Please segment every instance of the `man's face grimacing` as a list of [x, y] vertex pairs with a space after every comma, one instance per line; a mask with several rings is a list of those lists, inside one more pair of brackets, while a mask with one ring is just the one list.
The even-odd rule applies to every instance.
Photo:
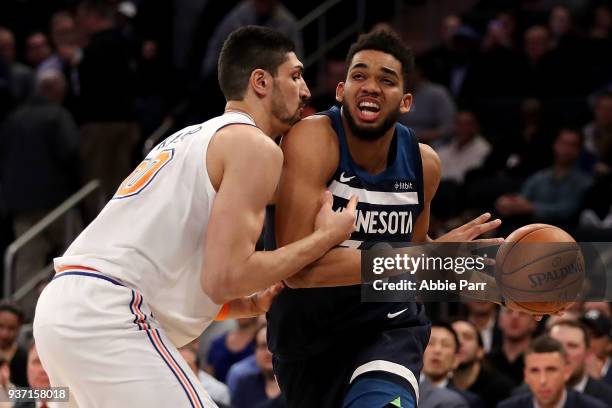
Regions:
[[567, 381], [569, 380], [571, 370], [564, 357], [558, 352], [552, 352], [548, 353], [534, 353], [528, 354], [525, 358], [524, 379], [540, 406], [546, 407], [555, 406], [560, 400]]
[[310, 98], [310, 92], [302, 76], [304, 68], [294, 52], [287, 53], [287, 59], [278, 67], [276, 76], [273, 77], [273, 84], [271, 106], [271, 112], [275, 119], [276, 119], [288, 128], [300, 120], [307, 100]]
[[344, 115], [353, 134], [358, 137], [367, 140], [375, 140], [381, 138], [397, 121], [400, 115], [409, 111], [413, 96], [404, 93], [404, 82], [402, 76], [402, 66], [400, 61], [390, 54], [375, 50], [361, 50], [354, 55], [348, 69], [346, 81], [338, 84], [336, 91], [336, 98], [342, 105]]

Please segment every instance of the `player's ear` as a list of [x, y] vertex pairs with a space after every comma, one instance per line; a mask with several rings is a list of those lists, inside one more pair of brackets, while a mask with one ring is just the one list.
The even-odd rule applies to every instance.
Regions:
[[251, 72], [251, 75], [249, 81], [251, 87], [258, 96], [262, 97], [266, 96], [269, 90], [269, 86], [271, 85], [271, 79], [265, 70], [261, 69], [256, 69]]
[[339, 82], [336, 89], [336, 100], [341, 103], [343, 103], [344, 97], [344, 87], [345, 83], [343, 82]]
[[413, 100], [412, 94], [408, 93], [407, 93], [403, 95], [400, 105], [400, 113], [403, 114], [409, 112], [412, 104], [412, 100]]

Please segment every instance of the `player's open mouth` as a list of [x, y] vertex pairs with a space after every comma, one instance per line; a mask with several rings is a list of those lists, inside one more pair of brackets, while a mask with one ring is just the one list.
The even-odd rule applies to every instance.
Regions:
[[363, 101], [358, 104], [358, 115], [360, 120], [367, 122], [373, 122], [377, 119], [380, 114], [380, 106], [378, 103], [370, 101]]

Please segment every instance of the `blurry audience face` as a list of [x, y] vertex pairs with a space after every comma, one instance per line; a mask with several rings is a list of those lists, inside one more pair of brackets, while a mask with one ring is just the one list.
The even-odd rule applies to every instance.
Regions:
[[50, 385], [49, 379], [43, 367], [38, 355], [35, 344], [30, 349], [28, 354], [27, 367], [27, 376], [29, 385], [34, 388], [38, 388], [49, 387]]
[[15, 41], [12, 32], [6, 29], [0, 28], [0, 55], [4, 58], [6, 62], [10, 63], [14, 62], [15, 58]]
[[478, 134], [479, 130], [479, 125], [475, 115], [471, 112], [466, 111], [462, 111], [457, 113], [455, 117], [454, 126], [454, 136], [456, 140], [460, 143], [465, 143], [469, 141]]
[[456, 32], [461, 25], [461, 21], [459, 17], [455, 15], [449, 15], [443, 19], [440, 31], [440, 35], [443, 42], [447, 44], [452, 44], [453, 38]]
[[197, 375], [199, 371], [199, 369], [197, 365], [197, 357], [196, 352], [191, 346], [182, 347], [182, 348], [178, 350], [185, 361], [194, 373]]
[[574, 131], [568, 130], [562, 130], [557, 137], [553, 146], [556, 164], [566, 166], [570, 166], [574, 164], [582, 148], [582, 143], [580, 135]]
[[310, 97], [310, 92], [302, 76], [302, 65], [295, 54], [292, 52], [287, 54], [288, 58], [285, 62], [278, 67], [277, 74], [274, 78], [274, 86], [272, 91], [271, 110], [273, 117], [286, 127], [286, 131], [291, 126], [301, 119], [304, 107], [307, 101]]
[[51, 28], [51, 37], [56, 47], [62, 44], [73, 44], [76, 39], [76, 24], [74, 19], [69, 13], [57, 13], [52, 19]]
[[550, 35], [547, 29], [541, 26], [536, 26], [529, 29], [525, 32], [525, 50], [528, 57], [532, 62], [537, 62], [545, 55], [548, 53], [551, 47], [551, 42]]
[[502, 308], [499, 317], [498, 325], [503, 334], [505, 339], [512, 341], [519, 341], [531, 337], [536, 328], [537, 324], [533, 317], [526, 313], [511, 310], [506, 308]]
[[612, 129], [612, 97], [608, 96], [603, 96], [598, 98], [596, 104], [594, 112], [594, 116], [596, 124], [601, 127], [608, 129]]
[[594, 25], [599, 28], [603, 30], [608, 31], [612, 29], [612, 10], [609, 6], [605, 5], [601, 5], [596, 8], [595, 13], [595, 21]]
[[565, 385], [570, 376], [570, 369], [562, 355], [558, 352], [553, 352], [549, 353], [534, 353], [528, 354], [525, 358], [524, 379], [540, 406], [553, 406], [561, 399]]
[[581, 380], [585, 372], [585, 363], [587, 352], [585, 333], [579, 328], [558, 324], [551, 328], [549, 336], [559, 341], [563, 346], [567, 354], [567, 358], [571, 371], [570, 383], [575, 383]]
[[259, 367], [266, 378], [274, 377], [272, 365], [272, 353], [268, 350], [267, 341], [267, 329], [264, 325], [264, 327], [260, 328], [256, 336], [256, 347], [255, 356], [256, 362]]
[[336, 88], [339, 83], [344, 81], [345, 75], [345, 62], [341, 60], [328, 60], [326, 64], [326, 71], [325, 78], [323, 79], [325, 86], [324, 92], [331, 95], [335, 94]]
[[612, 355], [612, 339], [608, 336], [597, 336], [591, 335], [590, 337], [589, 352], [594, 354], [596, 356], [601, 360], [605, 360], [608, 356]]
[[552, 9], [549, 20], [549, 26], [551, 31], [553, 35], [557, 37], [562, 36], [566, 34], [571, 30], [572, 26], [572, 16], [570, 11], [567, 7], [561, 6], [557, 6]]
[[33, 66], [37, 66], [51, 55], [52, 51], [47, 38], [44, 34], [40, 33], [35, 33], [26, 38], [26, 57], [29, 63]]
[[431, 330], [431, 335], [427, 346], [424, 352], [423, 361], [423, 373], [434, 383], [441, 381], [447, 377], [449, 373], [455, 369], [457, 353], [457, 348], [454, 336], [449, 330], [443, 327], [439, 327], [433, 326]]
[[18, 334], [21, 327], [21, 323], [19, 317], [13, 313], [9, 311], [0, 311], [0, 349], [5, 350], [13, 346], [14, 345]]
[[475, 327], [471, 323], [464, 321], [457, 321], [452, 324], [453, 328], [456, 332], [459, 338], [460, 344], [458, 355], [457, 353], [458, 364], [467, 366], [479, 361], [483, 358], [484, 354], [483, 348], [478, 345], [478, 335]]

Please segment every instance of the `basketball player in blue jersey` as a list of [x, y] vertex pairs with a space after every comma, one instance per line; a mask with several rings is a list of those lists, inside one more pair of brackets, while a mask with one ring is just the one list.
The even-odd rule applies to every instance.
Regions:
[[[336, 97], [343, 107], [336, 107], [297, 123], [281, 142], [285, 157], [276, 210], [276, 237], [280, 246], [311, 235], [318, 205], [317, 198], [328, 188], [334, 195], [334, 210], [345, 206], [352, 195], [359, 197], [355, 230], [350, 239], [286, 281], [289, 287], [274, 300], [268, 316], [269, 346], [274, 355], [274, 367], [277, 379], [290, 408], [338, 408], [415, 407], [418, 400], [418, 384], [423, 355], [430, 333], [430, 322], [421, 303], [362, 303], [360, 281], [360, 249], [404, 245], [408, 242], [427, 242], [430, 206], [440, 179], [440, 159], [430, 147], [418, 143], [413, 131], [397, 123], [398, 116], [409, 111], [413, 97], [405, 91], [407, 77], [412, 65], [412, 54], [396, 35], [382, 30], [362, 35], [348, 53], [346, 80], [338, 85]], [[501, 222], [485, 214], [441, 237], [441, 241], [466, 242], [496, 228]]]

